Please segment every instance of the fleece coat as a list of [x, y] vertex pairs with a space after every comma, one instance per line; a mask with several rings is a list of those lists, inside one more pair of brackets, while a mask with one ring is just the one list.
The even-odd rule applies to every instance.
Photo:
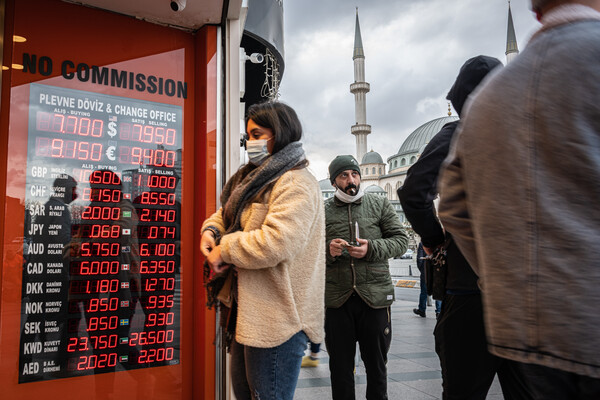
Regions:
[[[313, 343], [323, 342], [324, 332], [325, 237], [325, 226], [324, 207], [318, 183], [307, 168], [287, 171], [267, 190], [246, 206], [241, 217], [242, 230], [223, 236], [220, 243], [222, 257], [225, 262], [236, 266], [238, 271], [238, 310], [235, 340], [244, 345], [263, 348], [275, 347], [283, 343], [300, 331], [304, 331]], [[223, 234], [225, 230], [222, 217], [222, 209], [220, 209], [204, 222], [202, 229], [208, 226], [214, 226]]]

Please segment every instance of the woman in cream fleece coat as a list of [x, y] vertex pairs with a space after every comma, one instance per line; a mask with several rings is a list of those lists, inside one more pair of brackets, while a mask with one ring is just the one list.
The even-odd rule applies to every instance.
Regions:
[[292, 399], [297, 381], [302, 357], [308, 340], [319, 344], [323, 339], [325, 258], [325, 227], [323, 203], [317, 181], [306, 168], [307, 164], [300, 142], [302, 130], [296, 114], [290, 107], [277, 101], [250, 106], [247, 119], [247, 147], [250, 163], [242, 167], [226, 184], [222, 199], [223, 207], [203, 223], [201, 247], [212, 270], [219, 274], [230, 268], [237, 277], [237, 289], [232, 289], [237, 303], [237, 320], [235, 326], [235, 338], [231, 346], [232, 363], [231, 368], [233, 390], [238, 400], [255, 398], [266, 399]]

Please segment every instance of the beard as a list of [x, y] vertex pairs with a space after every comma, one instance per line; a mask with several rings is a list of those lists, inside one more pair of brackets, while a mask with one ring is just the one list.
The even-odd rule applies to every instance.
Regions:
[[343, 192], [351, 196], [355, 196], [358, 192], [360, 184], [358, 187], [354, 184], [350, 183], [343, 189]]

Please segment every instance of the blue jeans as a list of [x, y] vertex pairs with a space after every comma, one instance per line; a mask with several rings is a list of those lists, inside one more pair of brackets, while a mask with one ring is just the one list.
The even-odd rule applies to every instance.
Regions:
[[425, 276], [424, 271], [420, 270], [420, 291], [418, 308], [419, 310], [424, 312], [426, 311], [427, 303], [427, 290]]
[[231, 372], [232, 386], [237, 400], [250, 400], [254, 399], [267, 400], [292, 400], [293, 398], [300, 370], [302, 359], [308, 338], [304, 332], [300, 331], [287, 341], [280, 345], [272, 348], [260, 348], [243, 345], [234, 340], [231, 349]]
[[[425, 312], [427, 305], [427, 290], [426, 286], [425, 275], [423, 271], [419, 270], [420, 272], [420, 291], [418, 309]], [[438, 313], [441, 311], [441, 307], [442, 301], [436, 299], [435, 303], [436, 313]]]
[[320, 349], [320, 343], [317, 343], [309, 342], [310, 344], [310, 349], [311, 353], [315, 353], [315, 354], [319, 353]]

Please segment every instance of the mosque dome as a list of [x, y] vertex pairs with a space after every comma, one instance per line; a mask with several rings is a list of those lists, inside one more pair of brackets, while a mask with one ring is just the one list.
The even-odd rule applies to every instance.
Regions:
[[382, 158], [380, 154], [372, 150], [371, 150], [364, 155], [362, 159], [361, 165], [366, 164], [382, 164], [384, 163]]
[[411, 153], [419, 153], [434, 135], [438, 133], [445, 124], [460, 119], [456, 116], [446, 116], [440, 118], [434, 119], [422, 125], [412, 132], [403, 143], [396, 155], [403, 155]]
[[382, 195], [383, 196], [387, 195], [387, 192], [381, 187], [377, 185], [372, 185], [363, 190], [366, 192], [364, 193], [369, 193]]
[[329, 179], [323, 179], [318, 182], [319, 184], [320, 190], [323, 192], [333, 192], [336, 190], [335, 189], [332, 185]]
[[318, 182], [322, 196], [323, 200], [325, 200], [334, 196], [335, 190], [335, 189], [332, 185], [329, 179], [323, 179]]

